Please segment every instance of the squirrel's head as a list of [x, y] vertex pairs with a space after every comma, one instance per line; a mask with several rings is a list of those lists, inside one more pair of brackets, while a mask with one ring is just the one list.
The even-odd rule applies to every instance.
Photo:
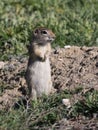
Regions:
[[51, 43], [53, 40], [54, 42], [55, 37], [55, 34], [50, 30], [46, 28], [40, 27], [38, 28], [36, 28], [33, 32], [33, 41], [34, 41], [39, 44], [42, 45], [46, 45], [44, 44]]

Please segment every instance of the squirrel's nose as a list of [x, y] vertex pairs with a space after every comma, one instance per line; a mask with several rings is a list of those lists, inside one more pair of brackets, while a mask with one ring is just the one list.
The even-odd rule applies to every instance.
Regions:
[[49, 37], [49, 39], [51, 42], [55, 40], [55, 35], [51, 36], [53, 37]]
[[51, 42], [55, 40], [55, 37], [50, 37], [49, 40]]

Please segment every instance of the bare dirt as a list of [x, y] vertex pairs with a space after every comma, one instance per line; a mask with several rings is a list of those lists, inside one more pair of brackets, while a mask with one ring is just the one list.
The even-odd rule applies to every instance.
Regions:
[[[54, 86], [58, 91], [66, 89], [72, 90], [78, 87], [82, 87], [86, 89], [92, 89], [98, 90], [98, 47], [85, 47], [70, 46], [72, 47], [64, 48], [58, 48], [52, 51], [50, 58], [51, 61], [52, 77], [53, 84]], [[26, 96], [26, 90], [27, 88], [24, 76], [27, 65], [28, 58], [23, 56], [21, 57], [13, 57], [13, 56], [9, 58], [9, 61], [4, 62], [0, 62], [0, 84], [1, 88], [0, 97], [0, 109], [6, 109], [11, 108], [16, 101], [17, 101], [19, 97], [24, 96], [22, 95]], [[75, 120], [76, 128], [73, 128], [73, 130], [82, 130], [87, 130], [89, 129], [84, 129], [84, 125], [81, 124], [83, 123], [77, 123]], [[64, 121], [61, 121], [58, 129], [61, 130], [63, 129], [67, 126], [61, 123]], [[98, 127], [95, 129], [92, 128], [91, 130], [96, 130], [98, 129]], [[73, 123], [74, 125], [74, 120]]]
[[98, 48], [96, 47], [86, 48], [88, 47], [74, 47], [74, 46], [68, 49], [60, 49], [55, 51], [51, 59], [52, 63], [52, 73], [54, 78], [53, 83], [54, 81], [54, 86], [57, 88], [66, 89], [64, 88], [72, 89], [76, 87], [82, 86], [83, 87], [88, 87], [98, 89]]

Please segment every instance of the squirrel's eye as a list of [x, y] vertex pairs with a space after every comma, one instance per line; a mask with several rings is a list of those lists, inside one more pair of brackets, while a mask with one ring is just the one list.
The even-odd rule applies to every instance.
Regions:
[[47, 31], [43, 30], [42, 33], [43, 34], [47, 34]]

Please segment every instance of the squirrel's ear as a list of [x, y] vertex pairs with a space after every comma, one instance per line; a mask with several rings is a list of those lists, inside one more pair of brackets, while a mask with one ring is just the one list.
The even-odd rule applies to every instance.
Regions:
[[35, 34], [33, 35], [37, 35], [39, 31], [38, 29], [35, 29], [33, 33]]

